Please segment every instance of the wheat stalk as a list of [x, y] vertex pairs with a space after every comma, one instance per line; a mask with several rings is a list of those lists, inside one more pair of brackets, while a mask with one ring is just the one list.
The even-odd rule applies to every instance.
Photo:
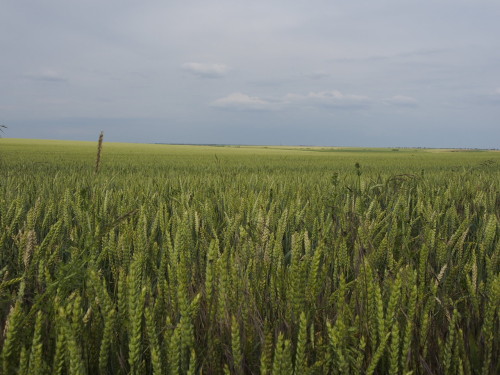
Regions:
[[95, 173], [97, 174], [99, 171], [100, 166], [101, 162], [101, 156], [103, 140], [104, 133], [101, 131], [99, 136], [98, 143], [96, 160], [95, 167]]

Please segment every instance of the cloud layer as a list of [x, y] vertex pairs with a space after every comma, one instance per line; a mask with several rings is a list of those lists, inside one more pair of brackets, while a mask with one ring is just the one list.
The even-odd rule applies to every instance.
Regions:
[[334, 1], [312, 0], [308, 2], [279, 0], [264, 2], [246, 2], [226, 0], [177, 2], [157, 0], [139, 2], [118, 0], [69, 2], [65, 0], [45, 0], [41, 2], [3, 1], [0, 14], [0, 83], [0, 122], [8, 126], [5, 136], [85, 139], [94, 140], [99, 130], [104, 130], [109, 141], [208, 143], [243, 143], [335, 144], [373, 146], [391, 145], [497, 147], [500, 137], [500, 37], [500, 2], [492, 0], [430, 0]]
[[260, 111], [265, 110], [269, 110], [273, 109], [274, 105], [270, 102], [263, 99], [255, 96], [251, 96], [238, 92], [236, 92], [222, 98], [220, 98], [211, 103], [212, 108], [213, 107], [232, 110], [255, 110]]
[[286, 111], [292, 108], [313, 108], [317, 109], [320, 108], [331, 111], [340, 110], [353, 110], [351, 111], [364, 110], [383, 105], [388, 105], [404, 107], [415, 107], [419, 104], [416, 99], [411, 97], [400, 95], [395, 95], [391, 97], [382, 99], [378, 99], [363, 95], [341, 93], [339, 90], [330, 90], [328, 91], [310, 92], [306, 94], [289, 93], [281, 97], [277, 97], [270, 99], [266, 99], [256, 96], [251, 96], [240, 92], [236, 92], [224, 97], [217, 99], [210, 104], [212, 107], [233, 110], [281, 110]]
[[331, 90], [329, 91], [310, 92], [306, 95], [294, 94], [287, 94], [285, 98], [286, 101], [294, 104], [299, 103], [312, 106], [318, 106], [327, 108], [348, 109], [358, 109], [367, 108], [373, 100], [368, 97], [362, 95], [346, 94], [336, 90]]
[[39, 72], [34, 73], [30, 72], [31, 73], [26, 73], [22, 76], [26, 79], [35, 81], [56, 82], [65, 82], [68, 80], [65, 77], [53, 70], [48, 69], [50, 70], [43, 70]]
[[414, 107], [418, 106], [418, 103], [416, 99], [412, 97], [401, 95], [396, 95], [389, 98], [383, 99], [386, 104], [403, 107]]
[[228, 66], [224, 64], [200, 63], [191, 62], [189, 63], [185, 63], [181, 66], [185, 71], [197, 77], [202, 78], [220, 78], [225, 76], [229, 70]]

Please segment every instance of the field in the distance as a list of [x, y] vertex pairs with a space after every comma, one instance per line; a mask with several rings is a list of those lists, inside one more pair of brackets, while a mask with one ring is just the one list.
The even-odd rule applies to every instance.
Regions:
[[104, 142], [98, 174], [95, 170], [97, 143], [0, 139], [0, 321], [1, 373], [72, 374], [196, 374], [409, 374], [495, 374], [500, 372], [499, 306], [500, 296], [500, 153], [489, 151], [258, 146], [200, 146], [121, 144]]

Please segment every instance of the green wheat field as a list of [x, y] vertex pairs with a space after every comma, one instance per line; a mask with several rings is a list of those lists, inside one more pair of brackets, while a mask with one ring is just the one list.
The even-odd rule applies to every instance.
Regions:
[[297, 374], [500, 374], [500, 152], [472, 150], [372, 149], [312, 147], [281, 147], [150, 145], [103, 143], [100, 159], [96, 166], [97, 143], [0, 139], [0, 374], [12, 374]]

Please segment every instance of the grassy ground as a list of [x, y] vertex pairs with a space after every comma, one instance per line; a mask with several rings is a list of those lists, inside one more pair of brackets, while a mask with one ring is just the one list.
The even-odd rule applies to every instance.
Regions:
[[500, 153], [488, 151], [363, 149], [295, 147], [146, 145], [104, 142], [99, 173], [95, 173], [96, 142], [76, 142], [0, 139], [0, 342], [2, 363], [0, 373], [71, 374], [75, 373], [190, 374], [346, 374], [494, 374], [499, 373], [499, 336], [500, 266]]
[[[335, 168], [347, 166], [351, 167], [355, 162], [363, 163], [368, 167], [379, 166], [385, 170], [400, 167], [406, 170], [416, 168], [453, 167], [474, 168], [489, 160], [500, 162], [500, 151], [440, 149], [410, 149], [372, 148], [361, 148], [266, 146], [201, 146], [121, 143], [104, 143], [103, 168], [112, 167], [121, 163], [135, 165], [150, 161], [162, 161], [162, 166], [166, 167], [180, 159], [192, 159], [205, 164], [218, 163], [217, 157], [222, 158], [228, 163], [252, 164], [248, 156], [255, 157], [257, 161], [264, 161], [267, 157], [271, 163], [278, 160], [316, 164], [322, 167], [330, 166]], [[0, 139], [0, 153], [4, 163], [13, 162], [20, 158], [25, 162], [42, 162], [66, 164], [76, 162], [92, 164], [95, 160], [97, 142], [8, 139]]]

